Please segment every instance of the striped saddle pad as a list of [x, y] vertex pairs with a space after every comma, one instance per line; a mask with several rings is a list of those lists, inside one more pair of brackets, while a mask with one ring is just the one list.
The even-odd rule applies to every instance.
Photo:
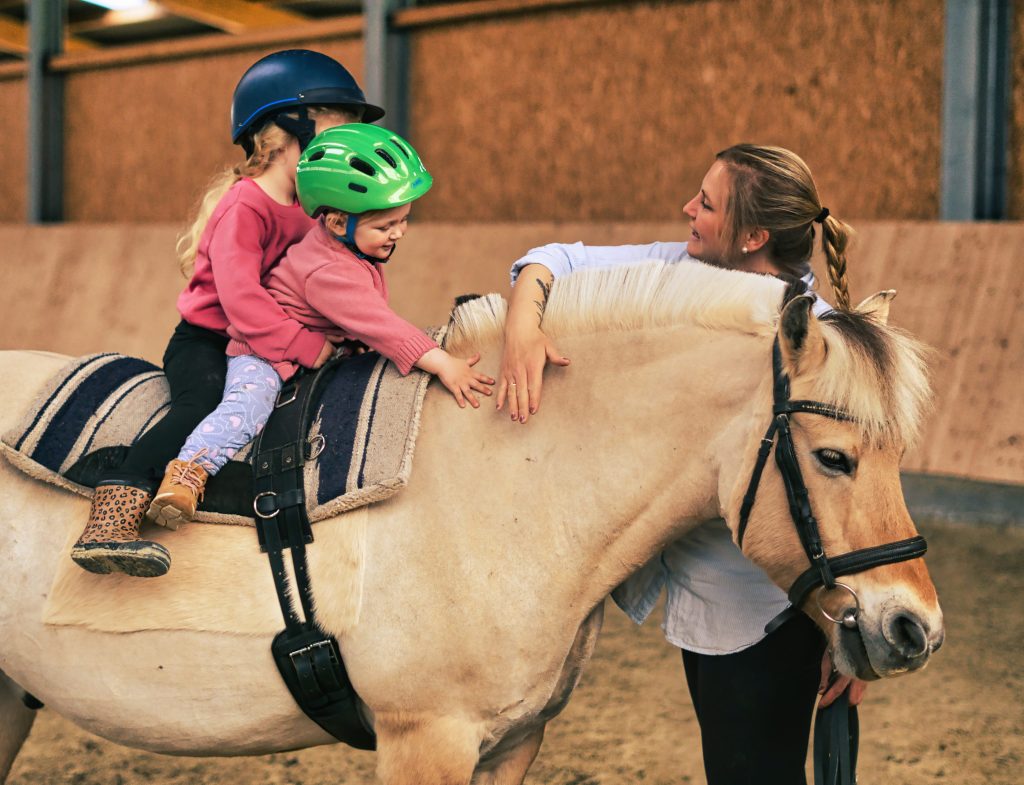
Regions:
[[[76, 358], [52, 378], [18, 427], [1, 437], [0, 448], [10, 462], [32, 476], [90, 497], [97, 480], [119, 464], [130, 448], [169, 408], [169, 389], [162, 371], [144, 360], [108, 353]], [[408, 482], [422, 403], [430, 376], [417, 370], [403, 378], [391, 362], [372, 352], [349, 358], [328, 368], [308, 438], [324, 437], [324, 448], [317, 458], [305, 464], [305, 488], [309, 520], [316, 521], [392, 495]], [[252, 478], [249, 446], [210, 480], [196, 520], [214, 523], [252, 524]]]

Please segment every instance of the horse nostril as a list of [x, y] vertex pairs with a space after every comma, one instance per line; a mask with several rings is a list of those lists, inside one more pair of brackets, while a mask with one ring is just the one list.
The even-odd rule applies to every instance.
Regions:
[[921, 622], [915, 617], [908, 613], [897, 613], [891, 617], [885, 629], [885, 636], [889, 643], [908, 659], [918, 658], [928, 653], [929, 647], [926, 630]]

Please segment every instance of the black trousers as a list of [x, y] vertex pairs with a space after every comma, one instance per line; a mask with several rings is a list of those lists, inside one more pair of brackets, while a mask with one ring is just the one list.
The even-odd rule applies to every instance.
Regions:
[[171, 402], [169, 410], [129, 451], [121, 465], [101, 481], [129, 484], [154, 490], [162, 478], [167, 464], [175, 458], [194, 428], [219, 405], [224, 391], [227, 359], [225, 354], [228, 338], [181, 320], [173, 333], [163, 357], [164, 370], [170, 386]]
[[825, 638], [809, 618], [801, 613], [752, 647], [731, 655], [704, 655], [682, 650], [686, 678], [701, 729], [703, 756], [708, 785], [806, 785], [805, 766], [811, 722], [820, 676], [821, 661], [825, 647]]

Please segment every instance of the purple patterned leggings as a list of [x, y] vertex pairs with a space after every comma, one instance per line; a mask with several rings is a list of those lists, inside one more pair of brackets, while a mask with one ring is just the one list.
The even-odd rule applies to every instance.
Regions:
[[191, 461], [203, 450], [207, 451], [198, 459], [210, 475], [216, 474], [237, 452], [259, 434], [269, 418], [282, 385], [281, 378], [269, 363], [255, 355], [228, 357], [226, 382], [222, 399], [218, 407], [199, 423], [188, 438], [178, 456], [178, 460]]

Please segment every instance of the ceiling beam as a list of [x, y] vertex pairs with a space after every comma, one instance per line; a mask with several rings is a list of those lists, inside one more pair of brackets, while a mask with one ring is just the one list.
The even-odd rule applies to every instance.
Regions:
[[159, 4], [174, 14], [211, 26], [232, 34], [239, 34], [254, 30], [297, 25], [307, 21], [306, 17], [298, 13], [268, 6], [246, 0], [159, 0]]
[[[29, 51], [29, 40], [28, 25], [23, 22], [4, 16], [0, 16], [0, 52], [21, 56], [27, 55]], [[97, 49], [96, 45], [83, 39], [68, 35], [64, 40], [64, 50], [70, 52], [78, 52]]]

